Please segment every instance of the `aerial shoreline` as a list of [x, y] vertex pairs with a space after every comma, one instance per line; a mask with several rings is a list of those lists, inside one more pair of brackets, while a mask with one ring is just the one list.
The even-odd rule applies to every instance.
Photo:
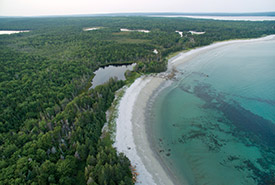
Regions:
[[[74, 184], [125, 184], [129, 185], [138, 184], [184, 184], [188, 185], [201, 184], [246, 184], [255, 185], [272, 181], [275, 166], [272, 162], [275, 151], [275, 125], [275, 117], [274, 94], [275, 90], [274, 59], [275, 40], [228, 45], [205, 52], [200, 50], [195, 54], [191, 54], [201, 47], [220, 41], [228, 41], [234, 39], [257, 38], [275, 34], [274, 21], [219, 21], [202, 19], [155, 17], [134, 15], [116, 16], [79, 16], [17, 17], [1, 17], [0, 25], [1, 69], [0, 95], [1, 93], [0, 120], [1, 152], [0, 184]], [[4, 31], [30, 31], [27, 33], [1, 34]], [[104, 3], [94, 3], [93, 8], [106, 7]], [[180, 8], [169, 3], [162, 9]], [[194, 3], [193, 7], [202, 12], [204, 7]], [[133, 4], [124, 4], [123, 8], [130, 10]], [[58, 11], [65, 11], [64, 6], [59, 6]], [[50, 2], [44, 9], [52, 6]], [[233, 2], [232, 12], [236, 7]], [[145, 2], [143, 8], [149, 5]], [[157, 7], [153, 3], [151, 8]]]
[[146, 112], [148, 112], [148, 106], [162, 89], [168, 86], [170, 81], [167, 77], [173, 69], [195, 57], [202, 53], [209, 51], [213, 49], [231, 44], [252, 42], [270, 40], [274, 39], [275, 35], [270, 35], [265, 37], [255, 39], [239, 40], [234, 40], [218, 42], [207, 46], [196, 48], [186, 52], [182, 52], [169, 60], [167, 71], [156, 75], [143, 76], [139, 78], [127, 89], [118, 106], [118, 115], [116, 123], [116, 134], [114, 146], [116, 147], [119, 152], [123, 152], [130, 160], [131, 162], [136, 168], [139, 174], [137, 178], [137, 184], [189, 184], [186, 182], [179, 182], [168, 167], [161, 160], [157, 153], [153, 148], [154, 144], [150, 139], [150, 134], [148, 131], [148, 125], [146, 125]]

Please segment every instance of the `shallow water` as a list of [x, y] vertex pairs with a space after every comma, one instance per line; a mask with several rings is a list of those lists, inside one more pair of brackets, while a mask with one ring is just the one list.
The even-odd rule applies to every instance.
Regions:
[[94, 72], [95, 75], [92, 82], [92, 87], [90, 88], [95, 88], [96, 86], [101, 85], [107, 82], [111, 78], [116, 78], [119, 80], [125, 80], [125, 78], [124, 73], [128, 70], [133, 70], [133, 69], [136, 64], [132, 64], [130, 65], [111, 65], [106, 67], [102, 67], [98, 69], [98, 70]]
[[275, 178], [275, 82], [275, 40], [244, 43], [237, 43], [210, 50], [177, 67], [178, 73], [176, 81], [168, 88], [162, 91], [154, 101], [150, 113], [150, 119], [152, 126], [154, 148], [166, 164], [180, 180], [186, 179], [191, 184], [203, 184], [220, 185], [245, 184], [249, 185], [258, 184], [275, 184]]

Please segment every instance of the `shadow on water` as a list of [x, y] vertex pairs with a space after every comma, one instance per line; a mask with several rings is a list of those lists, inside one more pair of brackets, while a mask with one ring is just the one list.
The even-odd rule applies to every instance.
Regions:
[[275, 148], [275, 126], [272, 122], [245, 109], [237, 102], [231, 99], [229, 104], [226, 100], [225, 95], [218, 93], [211, 89], [210, 85], [206, 84], [199, 84], [193, 88], [193, 92], [196, 96], [205, 101], [204, 108], [216, 109], [223, 112], [224, 116], [237, 128], [244, 132], [248, 132], [253, 135], [252, 139], [258, 142], [264, 143], [270, 147]]

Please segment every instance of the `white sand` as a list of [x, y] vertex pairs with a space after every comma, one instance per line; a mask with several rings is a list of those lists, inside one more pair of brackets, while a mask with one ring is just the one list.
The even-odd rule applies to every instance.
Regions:
[[24, 32], [29, 32], [29, 30], [22, 31], [18, 31], [4, 30], [0, 30], [0, 35], [5, 34], [12, 34]]
[[191, 33], [193, 35], [198, 35], [205, 34], [205, 32], [201, 32], [193, 31], [189, 31], [189, 33]]
[[163, 78], [157, 77], [148, 76], [138, 78], [126, 91], [120, 102], [118, 109], [119, 110], [118, 114], [116, 130], [116, 136], [114, 146], [119, 152], [123, 152], [130, 160], [133, 166], [135, 166], [137, 171], [139, 174], [137, 178], [137, 184], [152, 185], [157, 184], [164, 185], [168, 185], [173, 184], [170, 178], [156, 158], [150, 146], [149, 141], [147, 137], [145, 121], [145, 117], [144, 117], [147, 104], [151, 96], [156, 89], [165, 81]]
[[84, 28], [83, 31], [92, 31], [101, 29], [101, 27], [93, 27], [89, 28]]
[[174, 57], [169, 60], [168, 66], [168, 70], [170, 70], [175, 67], [185, 62], [198, 55], [213, 49], [224, 46], [232, 44], [245, 43], [261, 41], [266, 41], [270, 40], [275, 39], [275, 35], [270, 35], [265, 37], [253, 39], [239, 40], [235, 40], [225, 41], [214, 43], [210, 45], [193, 49], [187, 52], [183, 52]]
[[[156, 90], [163, 86], [165, 79], [165, 72], [154, 77], [153, 76], [141, 77], [136, 80], [126, 91], [120, 102], [118, 109], [118, 117], [116, 121], [116, 136], [114, 146], [119, 152], [123, 152], [130, 160], [133, 166], [136, 166], [137, 173], [139, 173], [136, 184], [149, 185], [157, 184], [160, 185], [167, 185], [174, 184], [172, 180], [175, 180], [171, 175], [167, 169], [167, 166], [163, 166], [162, 162], [157, 159], [155, 154], [150, 145], [146, 131], [145, 113], [147, 104], [150, 98], [154, 95]], [[212, 49], [230, 44], [245, 42], [251, 42], [275, 39], [275, 35], [272, 35], [258, 39], [240, 40], [235, 40], [216, 43], [203, 47], [191, 50], [191, 51], [181, 53], [169, 60], [167, 73], [177, 66], [204, 52], [208, 51]]]
[[182, 38], [183, 36], [183, 32], [181, 31], [175, 31], [175, 32], [179, 33]]
[[132, 115], [134, 108], [135, 103], [140, 92], [146, 85], [146, 84], [150, 82], [150, 77], [149, 79], [145, 79], [141, 77], [134, 82], [126, 91], [120, 102], [118, 110], [119, 110], [118, 115], [116, 129], [116, 136], [115, 140], [114, 147], [116, 147], [119, 152], [123, 152], [130, 160], [133, 166], [135, 166], [137, 171], [139, 175], [137, 179], [137, 184], [155, 184], [153, 178], [146, 168], [141, 160], [140, 156], [137, 152], [136, 147], [134, 140], [133, 130]]
[[120, 31], [125, 32], [132, 32], [136, 31], [139, 32], [148, 33], [151, 31], [147, 30], [142, 30], [144, 29], [137, 30], [133, 30], [122, 28], [121, 27]]

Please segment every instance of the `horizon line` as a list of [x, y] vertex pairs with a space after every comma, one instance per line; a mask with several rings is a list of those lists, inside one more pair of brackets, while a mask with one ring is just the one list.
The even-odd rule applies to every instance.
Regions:
[[26, 15], [18, 16], [0, 15], [0, 18], [26, 18], [45, 17], [74, 17], [101, 16], [134, 16], [163, 15], [177, 15], [196, 16], [275, 16], [275, 11], [268, 11], [266, 12], [231, 12], [233, 13], [227, 12], [117, 12], [101, 13], [81, 14], [65, 14], [57, 15], [59, 14], [39, 15]]

